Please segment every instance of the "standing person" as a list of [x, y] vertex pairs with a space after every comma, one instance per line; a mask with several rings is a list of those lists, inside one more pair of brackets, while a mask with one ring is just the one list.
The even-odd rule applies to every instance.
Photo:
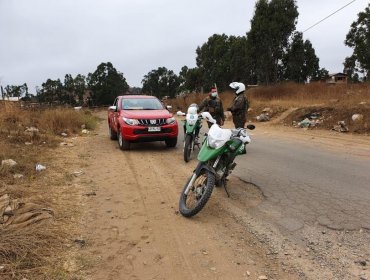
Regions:
[[232, 88], [236, 95], [236, 97], [234, 98], [232, 106], [227, 111], [231, 111], [235, 128], [244, 128], [244, 126], [246, 122], [246, 113], [249, 107], [249, 103], [244, 93], [246, 89], [245, 85], [243, 83], [239, 82], [233, 82], [228, 85]]
[[[209, 92], [209, 96], [204, 99], [199, 107], [199, 111], [202, 111], [209, 112], [214, 119], [216, 120], [217, 124], [221, 126], [224, 124], [225, 118], [222, 102], [220, 98], [218, 96], [217, 90], [214, 88], [212, 88], [210, 94]], [[208, 127], [210, 128], [212, 124], [212, 123], [208, 122]]]

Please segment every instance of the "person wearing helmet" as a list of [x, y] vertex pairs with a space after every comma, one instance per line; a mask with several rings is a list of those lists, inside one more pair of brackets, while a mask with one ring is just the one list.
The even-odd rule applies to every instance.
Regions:
[[[199, 107], [199, 111], [202, 111], [209, 112], [214, 119], [216, 120], [217, 124], [221, 126], [224, 124], [225, 118], [222, 102], [220, 98], [218, 96], [217, 90], [216, 88], [212, 88], [210, 93], [208, 97], [204, 99]], [[210, 128], [212, 124], [212, 123], [208, 122], [208, 127]]]
[[230, 108], [226, 110], [231, 111], [235, 128], [244, 128], [244, 126], [246, 122], [246, 115], [249, 105], [248, 99], [246, 97], [244, 93], [246, 89], [245, 85], [243, 83], [239, 82], [233, 82], [228, 86], [234, 91], [236, 95]]

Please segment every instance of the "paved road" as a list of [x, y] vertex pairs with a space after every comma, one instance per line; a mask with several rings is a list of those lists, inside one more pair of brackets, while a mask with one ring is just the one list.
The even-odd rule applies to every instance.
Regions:
[[332, 229], [346, 229], [350, 230], [363, 228], [370, 229], [370, 156], [361, 157], [350, 155], [345, 152], [334, 152], [322, 146], [318, 147], [307, 142], [297, 141], [284, 137], [279, 137], [261, 133], [253, 136], [253, 141], [248, 148], [248, 154], [237, 159], [238, 165], [233, 173], [246, 181], [258, 185], [267, 199], [257, 208], [273, 221], [288, 230], [293, 231], [300, 229], [304, 224], [312, 225], [319, 224]]

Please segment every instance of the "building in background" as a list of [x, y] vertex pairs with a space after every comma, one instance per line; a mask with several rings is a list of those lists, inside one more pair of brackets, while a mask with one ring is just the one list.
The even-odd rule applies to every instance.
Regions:
[[348, 78], [347, 74], [343, 73], [332, 73], [334, 74], [329, 74], [328, 78], [326, 79], [326, 83], [335, 84], [347, 84]]

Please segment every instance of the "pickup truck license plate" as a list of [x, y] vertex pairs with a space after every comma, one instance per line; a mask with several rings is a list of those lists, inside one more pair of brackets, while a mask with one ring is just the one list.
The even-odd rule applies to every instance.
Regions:
[[148, 127], [148, 132], [157, 132], [161, 131], [161, 127]]

